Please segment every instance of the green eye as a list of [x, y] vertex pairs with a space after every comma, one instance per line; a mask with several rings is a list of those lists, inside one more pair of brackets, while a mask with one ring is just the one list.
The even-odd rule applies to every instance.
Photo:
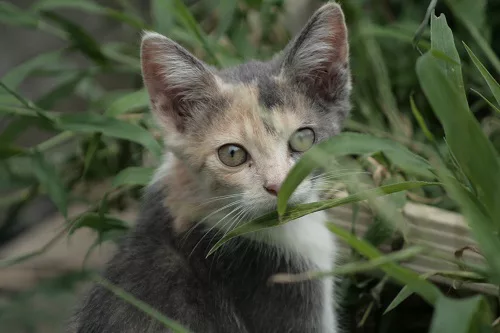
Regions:
[[313, 130], [309, 128], [304, 128], [296, 131], [290, 138], [289, 143], [291, 150], [295, 152], [303, 152], [311, 148], [315, 140], [315, 134]]
[[239, 166], [246, 162], [248, 158], [248, 154], [245, 149], [239, 146], [232, 144], [228, 144], [219, 148], [218, 153], [219, 158], [221, 162], [228, 166], [233, 167]]

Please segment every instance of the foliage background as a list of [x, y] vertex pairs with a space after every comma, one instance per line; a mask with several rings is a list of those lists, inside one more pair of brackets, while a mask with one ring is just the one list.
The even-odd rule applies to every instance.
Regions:
[[[0, 99], [0, 250], [41, 221], [41, 217], [57, 210], [68, 219], [68, 229], [86, 227], [95, 229], [98, 241], [111, 241], [127, 229], [128, 223], [111, 214], [112, 210], [131, 205], [140, 198], [140, 186], [147, 182], [161, 152], [159, 134], [147, 111], [147, 99], [142, 86], [138, 56], [140, 33], [145, 29], [158, 31], [178, 41], [208, 63], [218, 66], [234, 65], [251, 58], [266, 59], [284, 46], [321, 1], [246, 0], [232, 1], [201, 0], [197, 1], [163, 0], [139, 1], [40, 0], [36, 1], [0, 1], [1, 40], [3, 57], [13, 54], [15, 62], [2, 61]], [[346, 126], [347, 130], [389, 139], [428, 159], [437, 151], [446, 154], [450, 143], [442, 139], [445, 134], [443, 126], [422, 90], [415, 68], [416, 60], [430, 47], [430, 30], [419, 28], [429, 5], [426, 1], [354, 0], [342, 2], [350, 31], [351, 57], [354, 80], [354, 111]], [[467, 98], [472, 112], [496, 151], [500, 152], [500, 124], [498, 114], [478, 92], [491, 102], [495, 100], [494, 93], [472, 62], [461, 41], [467, 44], [498, 81], [500, 63], [495, 55], [500, 53], [500, 1], [472, 0], [437, 1], [436, 12], [445, 14], [461, 59]], [[366, 277], [352, 277], [345, 282], [347, 315], [353, 323], [352, 331], [369, 332], [426, 331], [433, 310], [417, 297], [397, 314], [382, 315], [393, 296], [392, 288]], [[58, 309], [71, 303], [74, 287], [89, 276], [84, 272], [69, 272], [22, 293], [0, 290], [0, 327], [7, 332], [38, 332], [41, 326], [56, 325], [63, 317]], [[420, 178], [374, 152], [358, 159], [362, 166], [373, 173], [382, 165], [387, 172], [384, 177], [372, 179], [376, 186]], [[412, 200], [454, 211], [462, 211], [461, 201], [451, 197], [440, 185], [413, 190], [410, 195], [399, 197], [398, 206]], [[69, 217], [67, 210], [73, 203], [85, 203], [90, 207], [87, 213]], [[1, 258], [0, 270], [29, 258]], [[33, 311], [35, 302], [41, 302], [46, 311], [41, 314]], [[299, 15], [289, 12], [295, 3], [300, 8]], [[426, 124], [423, 128], [415, 116], [415, 109]], [[414, 36], [418, 30], [421, 38], [414, 43]], [[416, 108], [412, 111], [410, 96], [414, 99]], [[26, 44], [38, 45], [27, 51]]]

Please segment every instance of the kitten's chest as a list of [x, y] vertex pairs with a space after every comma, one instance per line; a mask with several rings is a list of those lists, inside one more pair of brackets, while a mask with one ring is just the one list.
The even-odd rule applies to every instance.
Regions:
[[[318, 280], [293, 283], [273, 283], [268, 280], [275, 274], [296, 274], [308, 271], [331, 270], [333, 266], [333, 258], [335, 247], [331, 235], [320, 220], [320, 215], [312, 218], [295, 221], [281, 228], [273, 229], [271, 234], [254, 235], [255, 241], [250, 245], [241, 248], [241, 256], [237, 259], [239, 263], [226, 266], [225, 285], [231, 300], [248, 328], [250, 332], [291, 332], [309, 332], [314, 333], [333, 332], [332, 285], [330, 280]], [[325, 330], [325, 326], [331, 326], [332, 330]]]

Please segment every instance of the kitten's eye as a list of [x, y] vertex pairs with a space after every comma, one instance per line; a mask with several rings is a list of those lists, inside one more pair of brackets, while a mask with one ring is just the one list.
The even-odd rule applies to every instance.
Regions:
[[248, 154], [245, 149], [239, 146], [232, 144], [228, 144], [219, 148], [218, 152], [219, 160], [226, 165], [231, 167], [235, 167], [240, 165], [246, 162], [248, 158]]
[[313, 130], [309, 128], [300, 129], [293, 134], [292, 135], [289, 141], [290, 148], [295, 152], [303, 152], [309, 149], [313, 144], [315, 140], [315, 134]]

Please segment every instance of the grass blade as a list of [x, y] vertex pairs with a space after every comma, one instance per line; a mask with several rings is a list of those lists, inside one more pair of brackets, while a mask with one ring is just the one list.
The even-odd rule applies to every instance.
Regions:
[[486, 68], [480, 61], [473, 52], [467, 45], [468, 44], [463, 43], [466, 50], [476, 67], [479, 71], [483, 77], [490, 89], [498, 105], [500, 106], [500, 85], [493, 77], [488, 71]]
[[334, 199], [305, 204], [297, 205], [287, 210], [286, 214], [279, 216], [277, 212], [271, 212], [247, 223], [241, 225], [228, 233], [214, 245], [208, 253], [207, 257], [212, 254], [226, 242], [236, 237], [269, 228], [275, 227], [315, 212], [324, 210], [347, 204], [361, 201], [372, 198], [375, 196], [381, 196], [424, 186], [439, 185], [439, 183], [413, 181], [415, 182], [405, 182], [387, 185], [359, 192], [348, 196], [344, 198]]
[[411, 173], [421, 176], [428, 179], [433, 179], [435, 175], [431, 172], [431, 168], [426, 160], [419, 156], [414, 154], [403, 146], [389, 139], [380, 138], [365, 134], [351, 133], [343, 133], [316, 146], [305, 154], [294, 166], [289, 173], [282, 186], [278, 198], [278, 211], [280, 215], [284, 214], [286, 210], [288, 199], [300, 183], [316, 168], [330, 167], [328, 164], [332, 156], [342, 156], [354, 154], [359, 155], [370, 155], [379, 152], [383, 152], [393, 164], [405, 171]]
[[108, 281], [100, 277], [94, 276], [94, 281], [107, 289], [117, 296], [133, 306], [147, 314], [151, 317], [157, 320], [163, 324], [166, 328], [170, 329], [174, 333], [191, 333], [177, 322], [173, 320], [166, 317], [157, 310], [152, 307], [146, 303], [134, 297], [130, 294], [122, 289], [114, 285]]

